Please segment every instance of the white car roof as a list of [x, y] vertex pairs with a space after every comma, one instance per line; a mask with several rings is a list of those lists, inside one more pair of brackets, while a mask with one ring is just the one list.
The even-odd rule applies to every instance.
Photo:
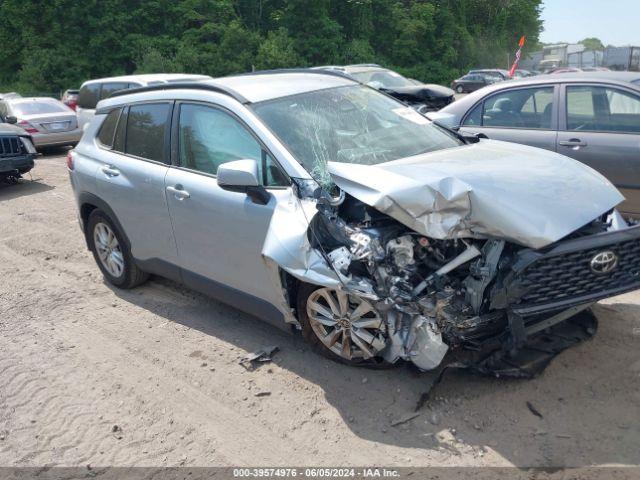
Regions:
[[131, 75], [108, 77], [89, 80], [83, 83], [82, 86], [95, 83], [116, 82], [136, 82], [145, 85], [151, 82], [164, 82], [184, 80], [186, 81], [195, 80], [202, 80], [211, 79], [212, 77], [206, 75], [186, 74], [174, 73], [170, 74], [160, 73], [158, 74], [147, 74]]
[[218, 85], [233, 90], [252, 103], [303, 93], [344, 86], [353, 85], [357, 83], [343, 76], [331, 75], [309, 71], [309, 72], [258, 73], [254, 74], [225, 77], [203, 82], [214, 86]]

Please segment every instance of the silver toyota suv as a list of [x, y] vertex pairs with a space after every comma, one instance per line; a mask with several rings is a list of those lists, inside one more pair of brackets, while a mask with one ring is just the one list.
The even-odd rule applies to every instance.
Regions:
[[426, 371], [456, 360], [484, 372], [527, 375], [562, 349], [594, 333], [596, 322], [588, 307], [598, 300], [640, 287], [640, 226], [628, 225], [614, 208], [624, 199], [608, 180], [587, 166], [554, 152], [449, 132], [388, 95], [332, 72], [290, 70], [256, 73], [207, 81], [158, 85], [120, 92], [98, 104], [96, 113], [77, 148], [69, 155], [68, 166], [86, 242], [106, 280], [120, 288], [133, 288], [152, 274], [168, 277], [281, 326], [293, 326], [325, 356], [355, 365], [381, 365], [407, 359]]

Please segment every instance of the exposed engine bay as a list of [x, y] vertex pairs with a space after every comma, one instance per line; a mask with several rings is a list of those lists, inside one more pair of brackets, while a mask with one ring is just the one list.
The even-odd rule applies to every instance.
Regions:
[[[385, 323], [378, 332], [369, 332], [377, 339], [364, 352], [365, 356], [379, 355], [392, 364], [400, 358], [410, 360], [424, 370], [436, 368], [441, 362], [448, 349], [465, 341], [464, 332], [473, 326], [473, 320], [486, 305], [482, 295], [495, 274], [504, 242], [470, 242], [461, 239], [447, 240], [430, 239], [414, 232], [398, 222], [342, 192], [340, 199], [321, 198], [318, 202], [319, 214], [313, 218], [309, 231], [311, 246], [325, 252], [339, 276], [346, 290], [373, 303], [375, 309], [384, 313]], [[481, 256], [482, 243], [493, 263], [484, 273], [482, 261], [471, 262]]]

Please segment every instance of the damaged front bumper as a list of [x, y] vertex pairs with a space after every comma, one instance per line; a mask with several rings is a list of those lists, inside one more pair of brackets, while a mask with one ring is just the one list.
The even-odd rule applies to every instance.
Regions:
[[[462, 324], [455, 332], [456, 338], [468, 348], [480, 350], [491, 344], [496, 348], [500, 346], [507, 350], [522, 348], [530, 337], [579, 314], [598, 301], [640, 288], [640, 225], [623, 229], [580, 237], [560, 242], [541, 250], [526, 249], [520, 250], [498, 278], [489, 294], [490, 312]], [[607, 260], [609, 264], [602, 264], [603, 259]]]
[[518, 255], [503, 283], [502, 287], [492, 291], [491, 306], [496, 309], [509, 307], [514, 312], [524, 317], [531, 317], [541, 313], [567, 308], [586, 303], [592, 303], [602, 299], [640, 288], [640, 225], [621, 230], [597, 234], [565, 241], [543, 251], [529, 250], [522, 250]]

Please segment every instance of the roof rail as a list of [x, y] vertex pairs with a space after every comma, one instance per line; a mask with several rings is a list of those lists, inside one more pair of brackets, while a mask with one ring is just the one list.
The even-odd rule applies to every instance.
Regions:
[[200, 90], [206, 90], [227, 95], [244, 104], [250, 103], [247, 99], [232, 89], [219, 85], [209, 84], [210, 80], [206, 80], [204, 81], [192, 81], [165, 83], [150, 85], [129, 89], [118, 90], [110, 94], [107, 98], [113, 98], [131, 94], [148, 92], [166, 90], [187, 89]]
[[318, 67], [318, 69], [310, 68], [290, 68], [267, 70], [263, 70], [251, 72], [241, 73], [243, 74], [230, 75], [230, 77], [243, 76], [270, 74], [293, 73], [320, 74], [340, 77], [350, 79], [350, 77], [346, 76], [343, 71], [336, 70], [332, 70], [326, 67]]

